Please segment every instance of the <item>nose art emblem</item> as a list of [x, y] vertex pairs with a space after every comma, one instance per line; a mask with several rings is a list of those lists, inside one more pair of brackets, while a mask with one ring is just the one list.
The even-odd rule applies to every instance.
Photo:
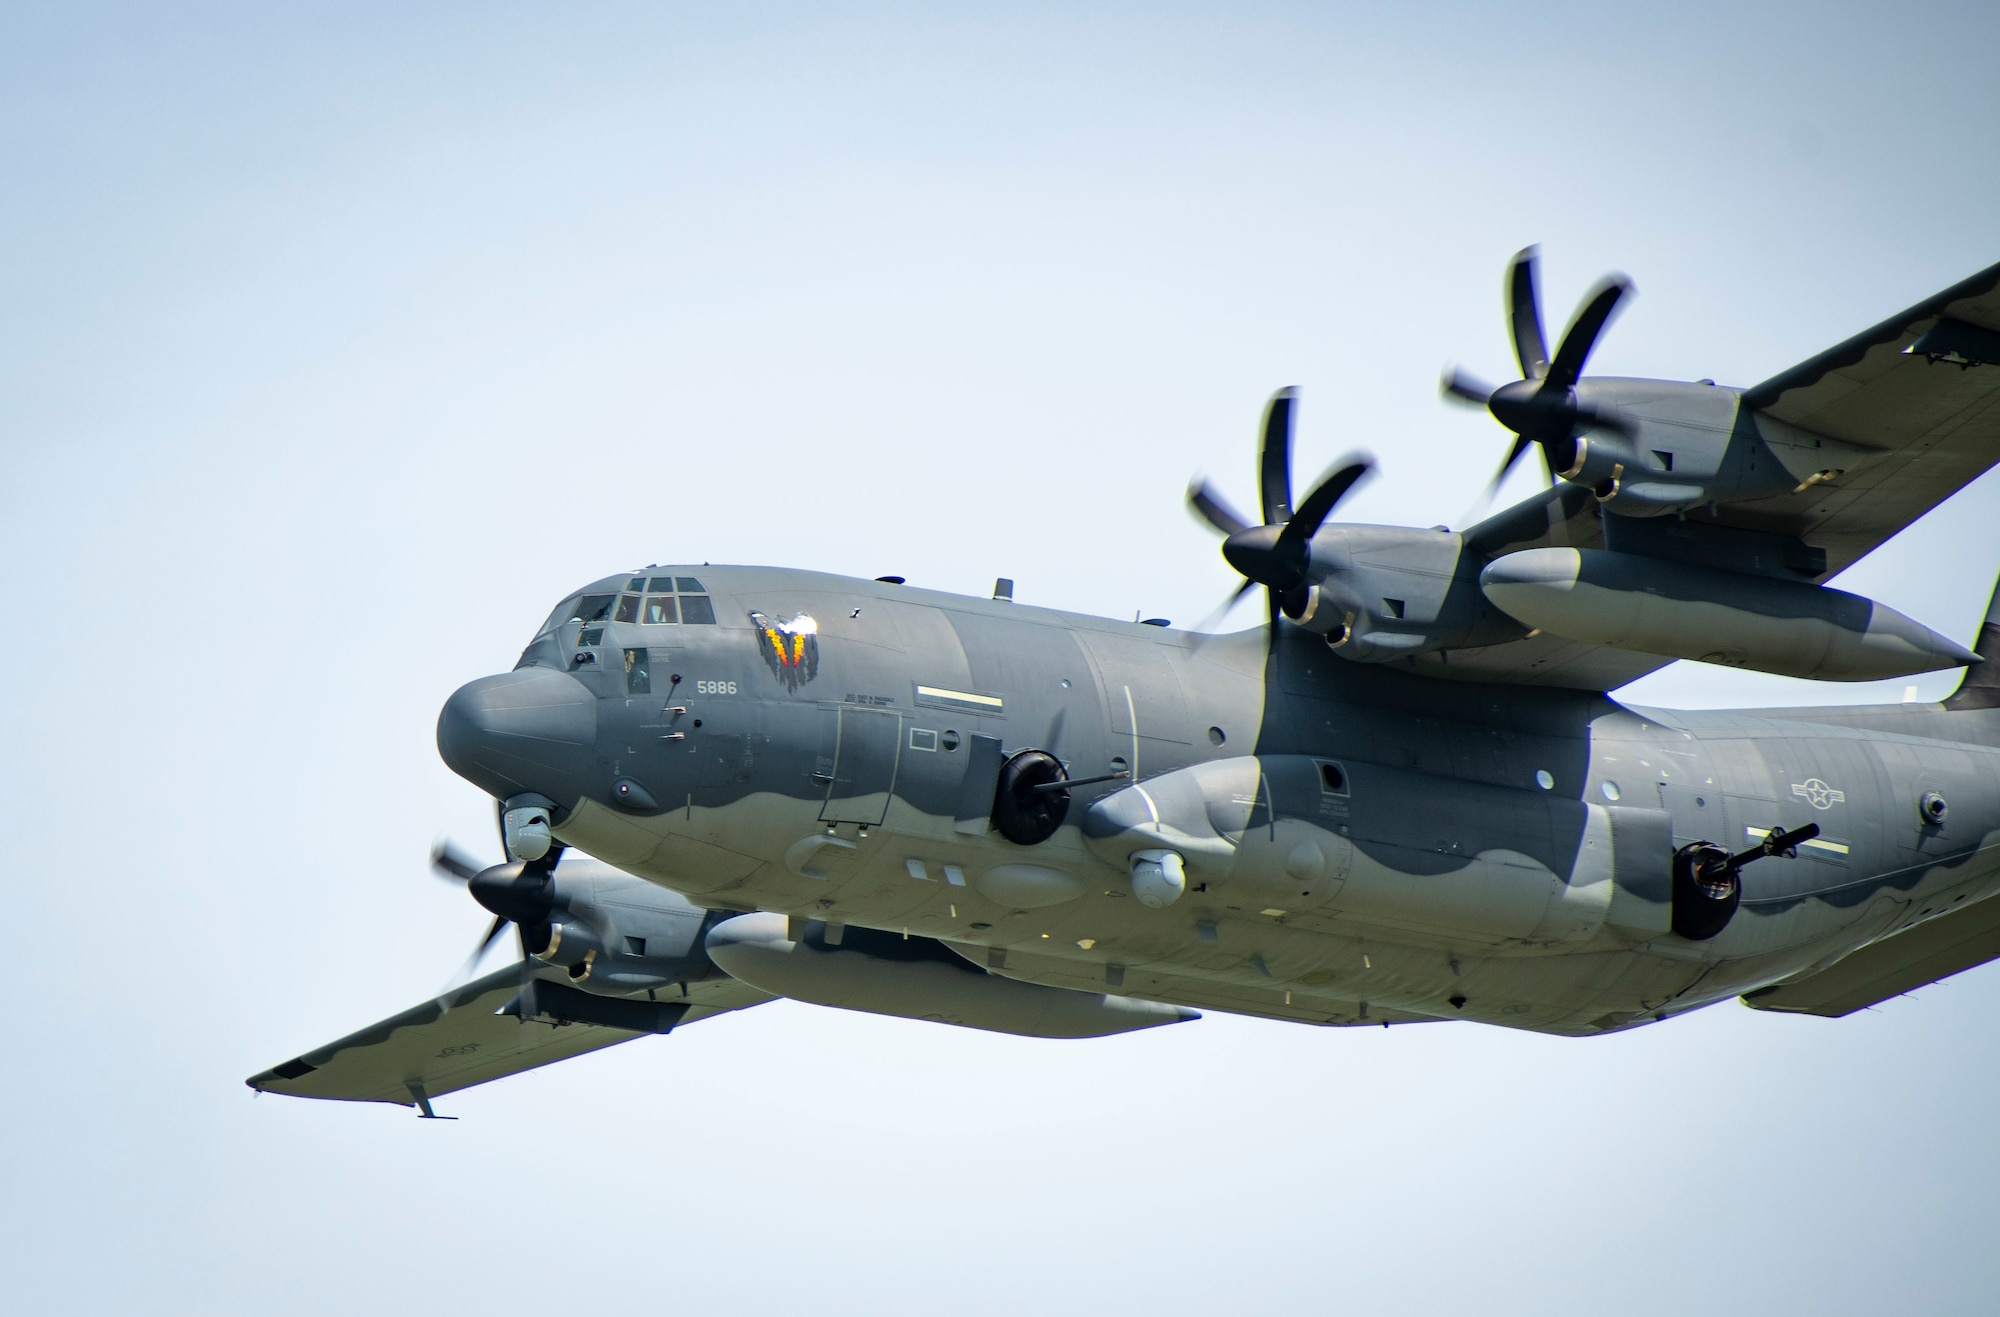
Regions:
[[801, 613], [785, 621], [773, 621], [760, 612], [752, 611], [749, 615], [756, 629], [759, 649], [769, 668], [788, 692], [794, 692], [815, 678], [818, 666], [817, 625], [812, 615]]
[[1827, 783], [1815, 776], [1802, 783], [1791, 784], [1792, 794], [1804, 798], [1816, 810], [1829, 810], [1833, 804], [1845, 801], [1844, 791], [1830, 787]]

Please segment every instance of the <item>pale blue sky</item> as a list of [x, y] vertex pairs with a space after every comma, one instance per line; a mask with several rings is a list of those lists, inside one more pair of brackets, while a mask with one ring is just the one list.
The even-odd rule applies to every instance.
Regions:
[[[0, 439], [8, 460], [0, 587], [17, 624], [0, 658], [12, 1044], [0, 1105], [0, 1256], [15, 1303], [80, 1311], [463, 1312], [538, 1303], [645, 1311], [1991, 1311], [2000, 1287], [1987, 1236], [2000, 1200], [1986, 1096], [2000, 1080], [2000, 972], [1984, 969], [1843, 1023], [1764, 1017], [1731, 1005], [1613, 1039], [1570, 1042], [1463, 1026], [1324, 1032], [1227, 1018], [1092, 1044], [1039, 1043], [781, 1004], [451, 1098], [458, 1124], [248, 1094], [242, 1076], [422, 999], [453, 970], [485, 916], [423, 868], [434, 835], [491, 850], [487, 804], [435, 758], [434, 713], [458, 683], [505, 666], [565, 589], [640, 562], [698, 560], [786, 563], [980, 593], [1006, 574], [1033, 603], [1197, 619], [1234, 581], [1179, 499], [1196, 467], [1249, 503], [1257, 410], [1276, 386], [1302, 386], [1301, 467], [1367, 446], [1384, 467], [1345, 518], [1455, 523], [1506, 446], [1497, 426], [1435, 399], [1444, 361], [1503, 378], [1502, 270], [1516, 247], [1539, 240], [1551, 319], [1613, 267], [1640, 289], [1592, 363], [1600, 371], [1753, 383], [2000, 258], [1992, 7], [1479, 5], [705, 6], [657, 5], [15, 6], [0, 12]], [[2000, 561], [2000, 480], [1986, 479], [1850, 573], [1845, 583], [1969, 639]], [[1633, 695], [1688, 705], [1888, 697], [1679, 666]]]

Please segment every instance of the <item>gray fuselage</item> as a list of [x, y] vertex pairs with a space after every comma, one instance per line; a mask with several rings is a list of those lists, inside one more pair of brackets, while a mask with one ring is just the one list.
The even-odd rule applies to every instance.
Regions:
[[[513, 672], [468, 684], [441, 715], [438, 744], [453, 769], [502, 801], [545, 797], [563, 843], [720, 910], [763, 910], [932, 938], [1009, 978], [1312, 1023], [1369, 1024], [1459, 1018], [1565, 1034], [1597, 1033], [1664, 1017], [1782, 979], [1993, 891], [2000, 878], [1986, 840], [2000, 822], [2000, 714], [1917, 706], [1699, 714], [1628, 708], [1596, 692], [1451, 681], [1348, 660], [1290, 623], [1220, 638], [796, 570], [708, 566], [655, 568], [599, 582], [560, 607]], [[1694, 942], [1668, 931], [1672, 852], [1698, 840], [1740, 852], [1771, 829], [1820, 826], [1795, 858], [1770, 858], [1743, 869], [1741, 908], [1718, 936]], [[1031, 846], [1007, 840], [988, 823], [1000, 764], [1027, 749], [1057, 758], [1077, 784], [1054, 836]], [[1132, 856], [1151, 847], [1186, 857], [1186, 893], [1158, 909], [1133, 898]], [[1919, 814], [1927, 792], [1949, 802], [1941, 822]]]

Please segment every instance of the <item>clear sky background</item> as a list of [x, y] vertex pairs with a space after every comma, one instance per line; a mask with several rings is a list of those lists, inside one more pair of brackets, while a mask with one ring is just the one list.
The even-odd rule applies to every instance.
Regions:
[[[1626, 270], [1640, 291], [1592, 361], [1596, 371], [1753, 384], [2000, 258], [1992, 5], [1237, 4], [10, 6], [0, 11], [0, 591], [12, 623], [0, 659], [8, 1039], [0, 1084], [0, 1268], [17, 1311], [608, 1312], [1991, 1312], [1999, 1301], [1996, 970], [1980, 970], [1842, 1022], [1761, 1016], [1731, 1004], [1606, 1040], [1569, 1041], [1462, 1025], [1328, 1032], [1228, 1017], [1094, 1043], [1035, 1042], [781, 1003], [448, 1098], [449, 1125], [399, 1110], [252, 1097], [242, 1078], [434, 993], [479, 933], [485, 914], [425, 870], [434, 836], [493, 855], [490, 804], [436, 758], [434, 716], [456, 685], [508, 666], [552, 603], [586, 580], [654, 560], [780, 563], [982, 594], [1006, 574], [1023, 600], [1100, 614], [1201, 618], [1235, 581], [1180, 499], [1197, 467], [1249, 506], [1257, 416], [1273, 388], [1301, 385], [1301, 478], [1357, 446], [1383, 462], [1343, 519], [1459, 525], [1509, 436], [1435, 396], [1441, 364], [1511, 376], [1499, 285], [1510, 254], [1538, 240], [1552, 330], [1600, 273]], [[2000, 561], [2000, 479], [1986, 478], [1850, 572], [1842, 583], [1970, 640]], [[1626, 693], [1639, 702], [1716, 706], [1901, 697], [1677, 665]]]

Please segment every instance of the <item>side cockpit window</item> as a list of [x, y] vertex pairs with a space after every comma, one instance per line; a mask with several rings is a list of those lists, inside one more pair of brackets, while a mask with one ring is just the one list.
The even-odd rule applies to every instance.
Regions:
[[587, 594], [580, 598], [574, 611], [566, 621], [580, 622], [586, 625], [605, 621], [608, 617], [617, 596], [612, 594]]
[[537, 638], [548, 635], [573, 617], [581, 597], [573, 597], [566, 600], [553, 611], [537, 634]]

